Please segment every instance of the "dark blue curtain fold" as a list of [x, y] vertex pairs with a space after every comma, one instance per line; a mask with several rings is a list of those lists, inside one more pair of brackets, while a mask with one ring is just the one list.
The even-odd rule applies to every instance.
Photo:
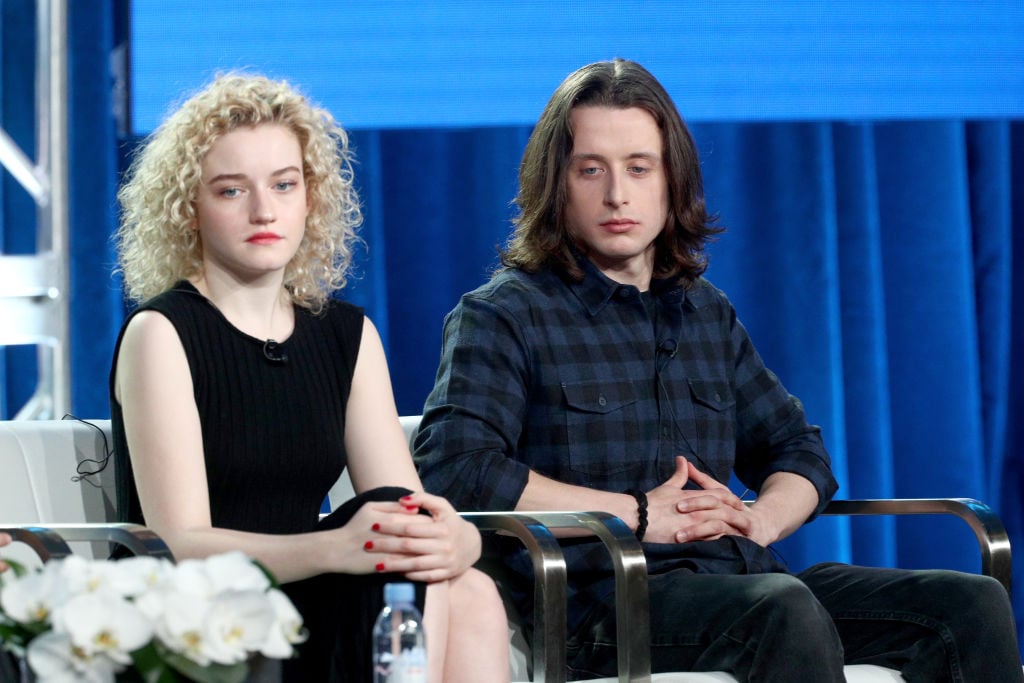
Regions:
[[[823, 429], [844, 497], [975, 497], [993, 505], [1007, 524], [1016, 553], [1015, 583], [1024, 587], [1024, 362], [1018, 349], [1024, 338], [1024, 281], [1024, 223], [1024, 121], [701, 122], [692, 126], [703, 158], [707, 203], [728, 230], [710, 248], [709, 278], [729, 294], [762, 355]], [[354, 131], [351, 138], [359, 159], [356, 171], [366, 218], [353, 279], [342, 296], [364, 306], [385, 339], [399, 412], [419, 413], [437, 368], [442, 320], [461, 294], [485, 281], [509, 232], [518, 163], [530, 129], [526, 127]], [[117, 19], [71, 4], [72, 338], [74, 412], [83, 417], [107, 417], [106, 375], [114, 337], [123, 315], [109, 239], [116, 225], [114, 198], [120, 157], [127, 142], [118, 132], [115, 56], [122, 41]], [[778, 547], [795, 568], [827, 559], [885, 565], [979, 568], [977, 546], [958, 520], [819, 519]], [[8, 12], [28, 3], [3, 2], [2, 116], [21, 138], [32, 138], [22, 118], [26, 89], [8, 49], [17, 39]], [[5, 176], [0, 231], [5, 251], [30, 250], [31, 243], [17, 219], [23, 205]], [[35, 373], [6, 349], [1, 373], [4, 417], [12, 415]], [[1024, 617], [1024, 589], [1015, 592], [1016, 614]]]
[[1024, 554], [1024, 353], [1020, 352], [1024, 345], [1024, 240], [1021, 236], [1024, 231], [1024, 128], [1024, 122], [1014, 122], [1010, 127], [1010, 234], [1018, 236], [1009, 244], [1004, 244], [1001, 249], [1012, 254], [1009, 297], [1011, 302], [1010, 329], [1008, 345], [1013, 351], [1009, 357], [1009, 363], [1006, 419], [1007, 432], [1003, 454], [1004, 462], [1000, 472], [996, 474], [1001, 484], [996, 491], [990, 491], [1000, 502], [997, 509], [1010, 533], [1011, 546], [1017, 550], [1014, 566], [1014, 604], [1019, 636], [1024, 643]]
[[[1017, 546], [1024, 547], [1020, 431], [1012, 417], [1020, 414], [1020, 363], [1012, 354], [1014, 335], [1020, 339], [1021, 304], [1012, 297], [1023, 263], [1012, 236], [1022, 221], [1022, 124], [1005, 121], [908, 121], [892, 122], [702, 123], [692, 125], [703, 158], [707, 201], [727, 230], [710, 248], [709, 278], [730, 295], [763, 356], [823, 429], [845, 497], [972, 497], [991, 503], [1005, 519]], [[417, 413], [434, 380], [442, 318], [463, 292], [480, 284], [496, 263], [495, 246], [506, 240], [517, 165], [529, 128], [360, 132], [353, 136], [361, 156], [360, 172], [368, 213], [368, 261], [387, 271], [355, 282], [345, 296], [366, 305], [373, 318], [383, 321], [400, 412]], [[779, 546], [780, 553], [796, 568], [825, 559], [913, 567], [941, 566], [976, 571], [980, 565], [974, 536], [958, 519], [822, 518]]]

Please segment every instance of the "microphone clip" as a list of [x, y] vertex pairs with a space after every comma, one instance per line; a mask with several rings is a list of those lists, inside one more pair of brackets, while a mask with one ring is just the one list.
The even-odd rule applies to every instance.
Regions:
[[281, 348], [279, 343], [272, 339], [267, 339], [264, 343], [262, 348], [264, 357], [270, 362], [278, 364], [285, 364], [288, 360], [288, 356]]

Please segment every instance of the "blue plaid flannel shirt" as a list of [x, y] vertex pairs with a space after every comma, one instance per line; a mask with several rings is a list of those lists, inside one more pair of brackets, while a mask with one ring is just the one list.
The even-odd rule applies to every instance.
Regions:
[[[631, 488], [650, 490], [671, 477], [678, 453], [720, 481], [728, 483], [732, 473], [755, 493], [770, 474], [784, 470], [805, 476], [819, 492], [818, 514], [837, 489], [818, 427], [808, 425], [802, 405], [764, 364], [726, 296], [703, 278], [688, 289], [668, 280], [651, 283], [656, 313], [653, 321], [637, 287], [617, 284], [584, 259], [585, 279], [574, 284], [547, 270], [532, 274], [515, 269], [504, 270], [478, 289], [465, 295], [445, 320], [443, 349], [435, 386], [427, 400], [414, 454], [425, 489], [447, 497], [460, 511], [514, 510], [531, 470], [562, 482], [616, 492]], [[769, 551], [746, 539], [731, 538], [678, 545], [644, 543], [651, 573], [682, 566], [696, 572], [737, 573], [785, 570]], [[605, 553], [598, 543], [568, 543], [565, 555], [571, 571], [586, 570], [590, 578], [612, 570]], [[510, 563], [530, 573], [523, 557]]]

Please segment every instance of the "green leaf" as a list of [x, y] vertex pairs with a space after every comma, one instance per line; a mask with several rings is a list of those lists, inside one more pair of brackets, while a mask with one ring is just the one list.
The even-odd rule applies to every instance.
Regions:
[[175, 671], [171, 669], [163, 659], [154, 644], [151, 642], [145, 646], [131, 653], [132, 660], [144, 683], [178, 683], [179, 679]]
[[168, 662], [171, 666], [192, 681], [196, 683], [243, 683], [248, 675], [248, 665], [245, 661], [234, 665], [227, 665], [212, 663], [204, 667], [184, 657], [177, 655], [169, 655]]
[[26, 643], [36, 636], [51, 629], [50, 624], [46, 621], [41, 621], [26, 623], [17, 622], [6, 617], [6, 615], [0, 615], [0, 642], [13, 641]]
[[281, 588], [276, 578], [272, 572], [264, 565], [260, 562], [254, 559], [249, 560], [258, 568], [262, 571], [269, 581], [272, 588]]
[[31, 635], [26, 632], [16, 624], [12, 623], [0, 622], [0, 650], [6, 650], [13, 653], [16, 657], [24, 657], [26, 645], [31, 639]]
[[135, 667], [144, 683], [179, 683], [184, 680], [200, 683], [243, 683], [249, 674], [248, 662], [243, 662], [229, 666], [220, 664], [200, 665], [182, 655], [175, 653], [165, 646], [155, 641], [131, 653]]
[[[29, 572], [23, 564], [12, 559], [5, 559], [4, 561], [9, 565], [15, 577], [20, 578]], [[0, 572], [0, 585], [3, 585], [3, 574]]]

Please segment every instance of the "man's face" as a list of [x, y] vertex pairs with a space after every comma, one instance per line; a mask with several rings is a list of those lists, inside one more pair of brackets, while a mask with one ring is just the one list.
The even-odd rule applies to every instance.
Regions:
[[568, 198], [565, 212], [570, 235], [587, 253], [592, 262], [608, 277], [623, 284], [633, 284], [644, 290], [648, 289], [653, 269], [654, 241], [666, 224], [668, 213], [668, 188], [663, 161], [663, 143], [661, 131], [652, 115], [641, 108], [612, 108], [600, 106], [586, 106], [573, 109], [570, 115], [573, 132], [573, 148], [567, 175]]

